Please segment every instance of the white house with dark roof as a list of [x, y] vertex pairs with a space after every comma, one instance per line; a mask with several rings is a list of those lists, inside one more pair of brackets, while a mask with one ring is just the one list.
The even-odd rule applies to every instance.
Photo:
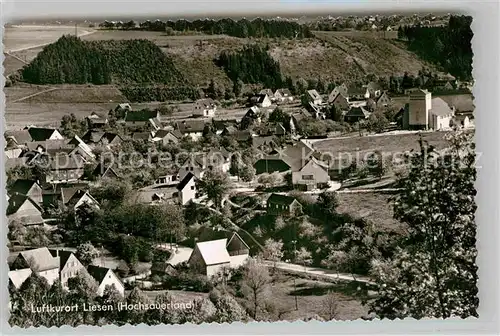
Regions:
[[114, 286], [120, 295], [124, 297], [125, 290], [123, 282], [120, 279], [111, 269], [99, 266], [89, 265], [87, 269], [88, 274], [93, 277], [96, 281], [98, 285], [97, 295], [102, 296], [108, 286]]
[[57, 249], [50, 249], [49, 251], [53, 257], [58, 257], [60, 261], [59, 268], [59, 278], [62, 286], [67, 289], [69, 279], [76, 277], [81, 273], [86, 274], [87, 272], [84, 265], [80, 262], [73, 252]]
[[43, 211], [39, 203], [30, 197], [26, 195], [20, 194], [14, 194], [9, 196], [7, 211], [6, 210], [8, 221], [9, 223], [15, 221], [21, 222], [25, 225], [42, 225], [44, 222], [42, 215]]
[[438, 97], [432, 99], [431, 104], [431, 108], [429, 112], [430, 116], [429, 117], [429, 128], [436, 130], [443, 130], [450, 129], [452, 120], [454, 116], [454, 109], [449, 106], [443, 99]]
[[322, 104], [323, 102], [323, 100], [320, 94], [314, 89], [307, 91], [307, 97], [310, 102], [317, 106]]
[[193, 105], [193, 116], [198, 117], [211, 117], [215, 116], [217, 105], [215, 101], [213, 99], [209, 98], [204, 98], [206, 99], [200, 99], [196, 101]]
[[318, 160], [314, 157], [310, 157], [310, 159], [297, 171], [292, 171], [292, 184], [296, 187], [302, 188], [303, 189], [310, 190], [326, 185], [330, 182], [330, 177], [328, 173], [328, 166]]
[[222, 239], [214, 240], [196, 243], [196, 245], [188, 261], [188, 265], [194, 270], [199, 273], [205, 275], [210, 278], [219, 273], [224, 272], [225, 269], [231, 268], [231, 258], [227, 250], [227, 237]]
[[70, 188], [72, 187], [67, 188], [63, 187], [61, 190], [61, 200], [65, 207], [70, 208], [76, 210], [84, 204], [86, 204], [93, 208], [99, 209], [99, 203], [95, 199], [88, 191], [78, 188]]
[[182, 121], [178, 121], [176, 124], [176, 128], [180, 133], [183, 136], [190, 136], [193, 141], [197, 141], [198, 140], [203, 136], [203, 132], [205, 128], [205, 122], [202, 120], [184, 120]]
[[25, 268], [23, 269], [13, 270], [8, 272], [8, 274], [9, 282], [17, 289], [19, 289], [22, 285], [26, 279], [27, 279], [31, 276], [32, 272], [33, 271], [29, 268]]
[[192, 200], [196, 198], [196, 177], [192, 172], [188, 172], [180, 182], [177, 186], [179, 203], [182, 205], [188, 204], [187, 203]]
[[287, 102], [291, 102], [295, 99], [294, 98], [289, 89], [285, 88], [283, 89], [277, 89], [275, 93], [274, 94], [274, 98], [277, 102], [281, 102], [283, 103]]
[[255, 105], [262, 108], [263, 107], [268, 107], [272, 105], [272, 102], [270, 97], [266, 94], [258, 94], [257, 96], [251, 97], [250, 102]]

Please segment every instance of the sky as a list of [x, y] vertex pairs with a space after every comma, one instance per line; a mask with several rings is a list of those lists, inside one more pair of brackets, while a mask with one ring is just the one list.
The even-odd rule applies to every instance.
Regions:
[[[2, 0], [2, 11], [6, 22], [22, 19], [70, 19], [113, 18], [156, 17], [195, 17], [226, 16], [239, 16], [292, 15], [296, 16], [307, 15], [322, 15], [364, 12], [370, 13], [385, 12], [397, 13], [402, 11], [421, 12], [429, 12], [444, 11], [455, 12], [460, 8], [472, 8], [471, 4], [465, 4], [466, 1], [456, 0], [457, 1], [443, 0], [438, 2], [434, 0], [338, 0], [219, 0], [212, 1], [188, 0], [165, 1], [157, 0], [134, 1], [128, 0], [90, 0], [86, 1], [78, 0], [53, 0], [49, 1], [37, 0]], [[493, 2], [497, 0], [483, 0], [483, 2]]]

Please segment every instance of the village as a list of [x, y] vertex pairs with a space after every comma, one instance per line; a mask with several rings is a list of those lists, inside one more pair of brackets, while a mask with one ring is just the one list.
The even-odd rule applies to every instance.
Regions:
[[[418, 175], [421, 156], [448, 157], [457, 143], [464, 143], [476, 128], [467, 49], [445, 64], [441, 59], [470, 24], [467, 18], [448, 15], [418, 15], [324, 16], [304, 22], [300, 19], [227, 19], [86, 22], [75, 24], [74, 31], [45, 46], [27, 46], [21, 39], [8, 50], [5, 158], [11, 324], [29, 326], [52, 325], [214, 322], [373, 319], [387, 314], [384, 301], [385, 270], [398, 268], [389, 263], [405, 256], [398, 251], [407, 246], [408, 224], [415, 226], [412, 205], [427, 197], [403, 197], [421, 191], [408, 176]], [[86, 310], [65, 315], [35, 314], [32, 307], [72, 307], [78, 303], [90, 307], [111, 307], [107, 313]], [[189, 302], [187, 310], [136, 311], [115, 309], [122, 306], [163, 306]], [[373, 60], [387, 52], [395, 59], [372, 66]], [[423, 44], [442, 43], [436, 54], [424, 48]], [[449, 171], [435, 170], [431, 178], [450, 183], [438, 176]], [[16, 35], [33, 28], [9, 27]], [[299, 59], [296, 49], [305, 53]]]

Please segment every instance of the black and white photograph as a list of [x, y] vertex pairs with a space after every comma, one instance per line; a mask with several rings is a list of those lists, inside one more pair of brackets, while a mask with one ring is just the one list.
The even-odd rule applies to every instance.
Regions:
[[160, 11], [150, 17], [137, 14], [15, 19], [5, 23], [3, 41], [5, 89], [4, 142], [6, 217], [8, 256], [8, 323], [14, 328], [104, 326], [296, 321], [330, 321], [469, 318], [479, 316], [475, 184], [479, 157], [475, 145], [475, 115], [471, 16], [460, 12], [436, 11], [377, 11], [353, 13], [341, 10], [316, 13], [271, 13], [174, 16]]

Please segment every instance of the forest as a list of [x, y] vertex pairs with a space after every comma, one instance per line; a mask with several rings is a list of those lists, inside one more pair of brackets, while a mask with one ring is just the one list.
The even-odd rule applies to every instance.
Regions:
[[473, 33], [471, 29], [472, 17], [468, 16], [451, 16], [448, 25], [444, 27], [436, 27], [406, 26], [398, 28], [398, 38], [407, 40], [409, 49], [424, 59], [433, 63], [440, 65], [446, 71], [458, 78], [464, 80], [472, 80], [472, 61], [473, 55], [471, 43]]
[[120, 84], [141, 83], [178, 84], [183, 81], [182, 74], [175, 68], [171, 59], [152, 42], [147, 40], [138, 40], [83, 41], [76, 37], [67, 35], [62, 37], [56, 42], [45, 47], [29, 65], [22, 69], [22, 77], [23, 81], [34, 84], [106, 84], [115, 83]]
[[170, 21], [163, 21], [159, 20], [142, 22], [137, 26], [134, 21], [113, 23], [108, 21], [100, 24], [100, 27], [110, 29], [134, 30], [157, 31], [164, 32], [170, 30], [181, 32], [185, 32], [192, 31], [207, 34], [225, 34], [231, 36], [243, 38], [250, 37], [255, 37], [259, 38], [266, 37], [275, 38], [273, 37], [288, 38], [308, 38], [314, 36], [307, 26], [292, 22], [281, 20], [264, 20], [260, 18], [252, 20], [243, 19], [235, 21], [235, 20], [228, 18], [217, 20], [206, 19], [190, 21], [184, 20]]
[[234, 82], [240, 80], [244, 83], [254, 84], [261, 83], [266, 87], [275, 89], [279, 88], [283, 85], [283, 81], [279, 63], [268, 54], [267, 49], [254, 45], [250, 45], [239, 51], [223, 51], [215, 62], [220, 67], [222, 67], [230, 79]]

